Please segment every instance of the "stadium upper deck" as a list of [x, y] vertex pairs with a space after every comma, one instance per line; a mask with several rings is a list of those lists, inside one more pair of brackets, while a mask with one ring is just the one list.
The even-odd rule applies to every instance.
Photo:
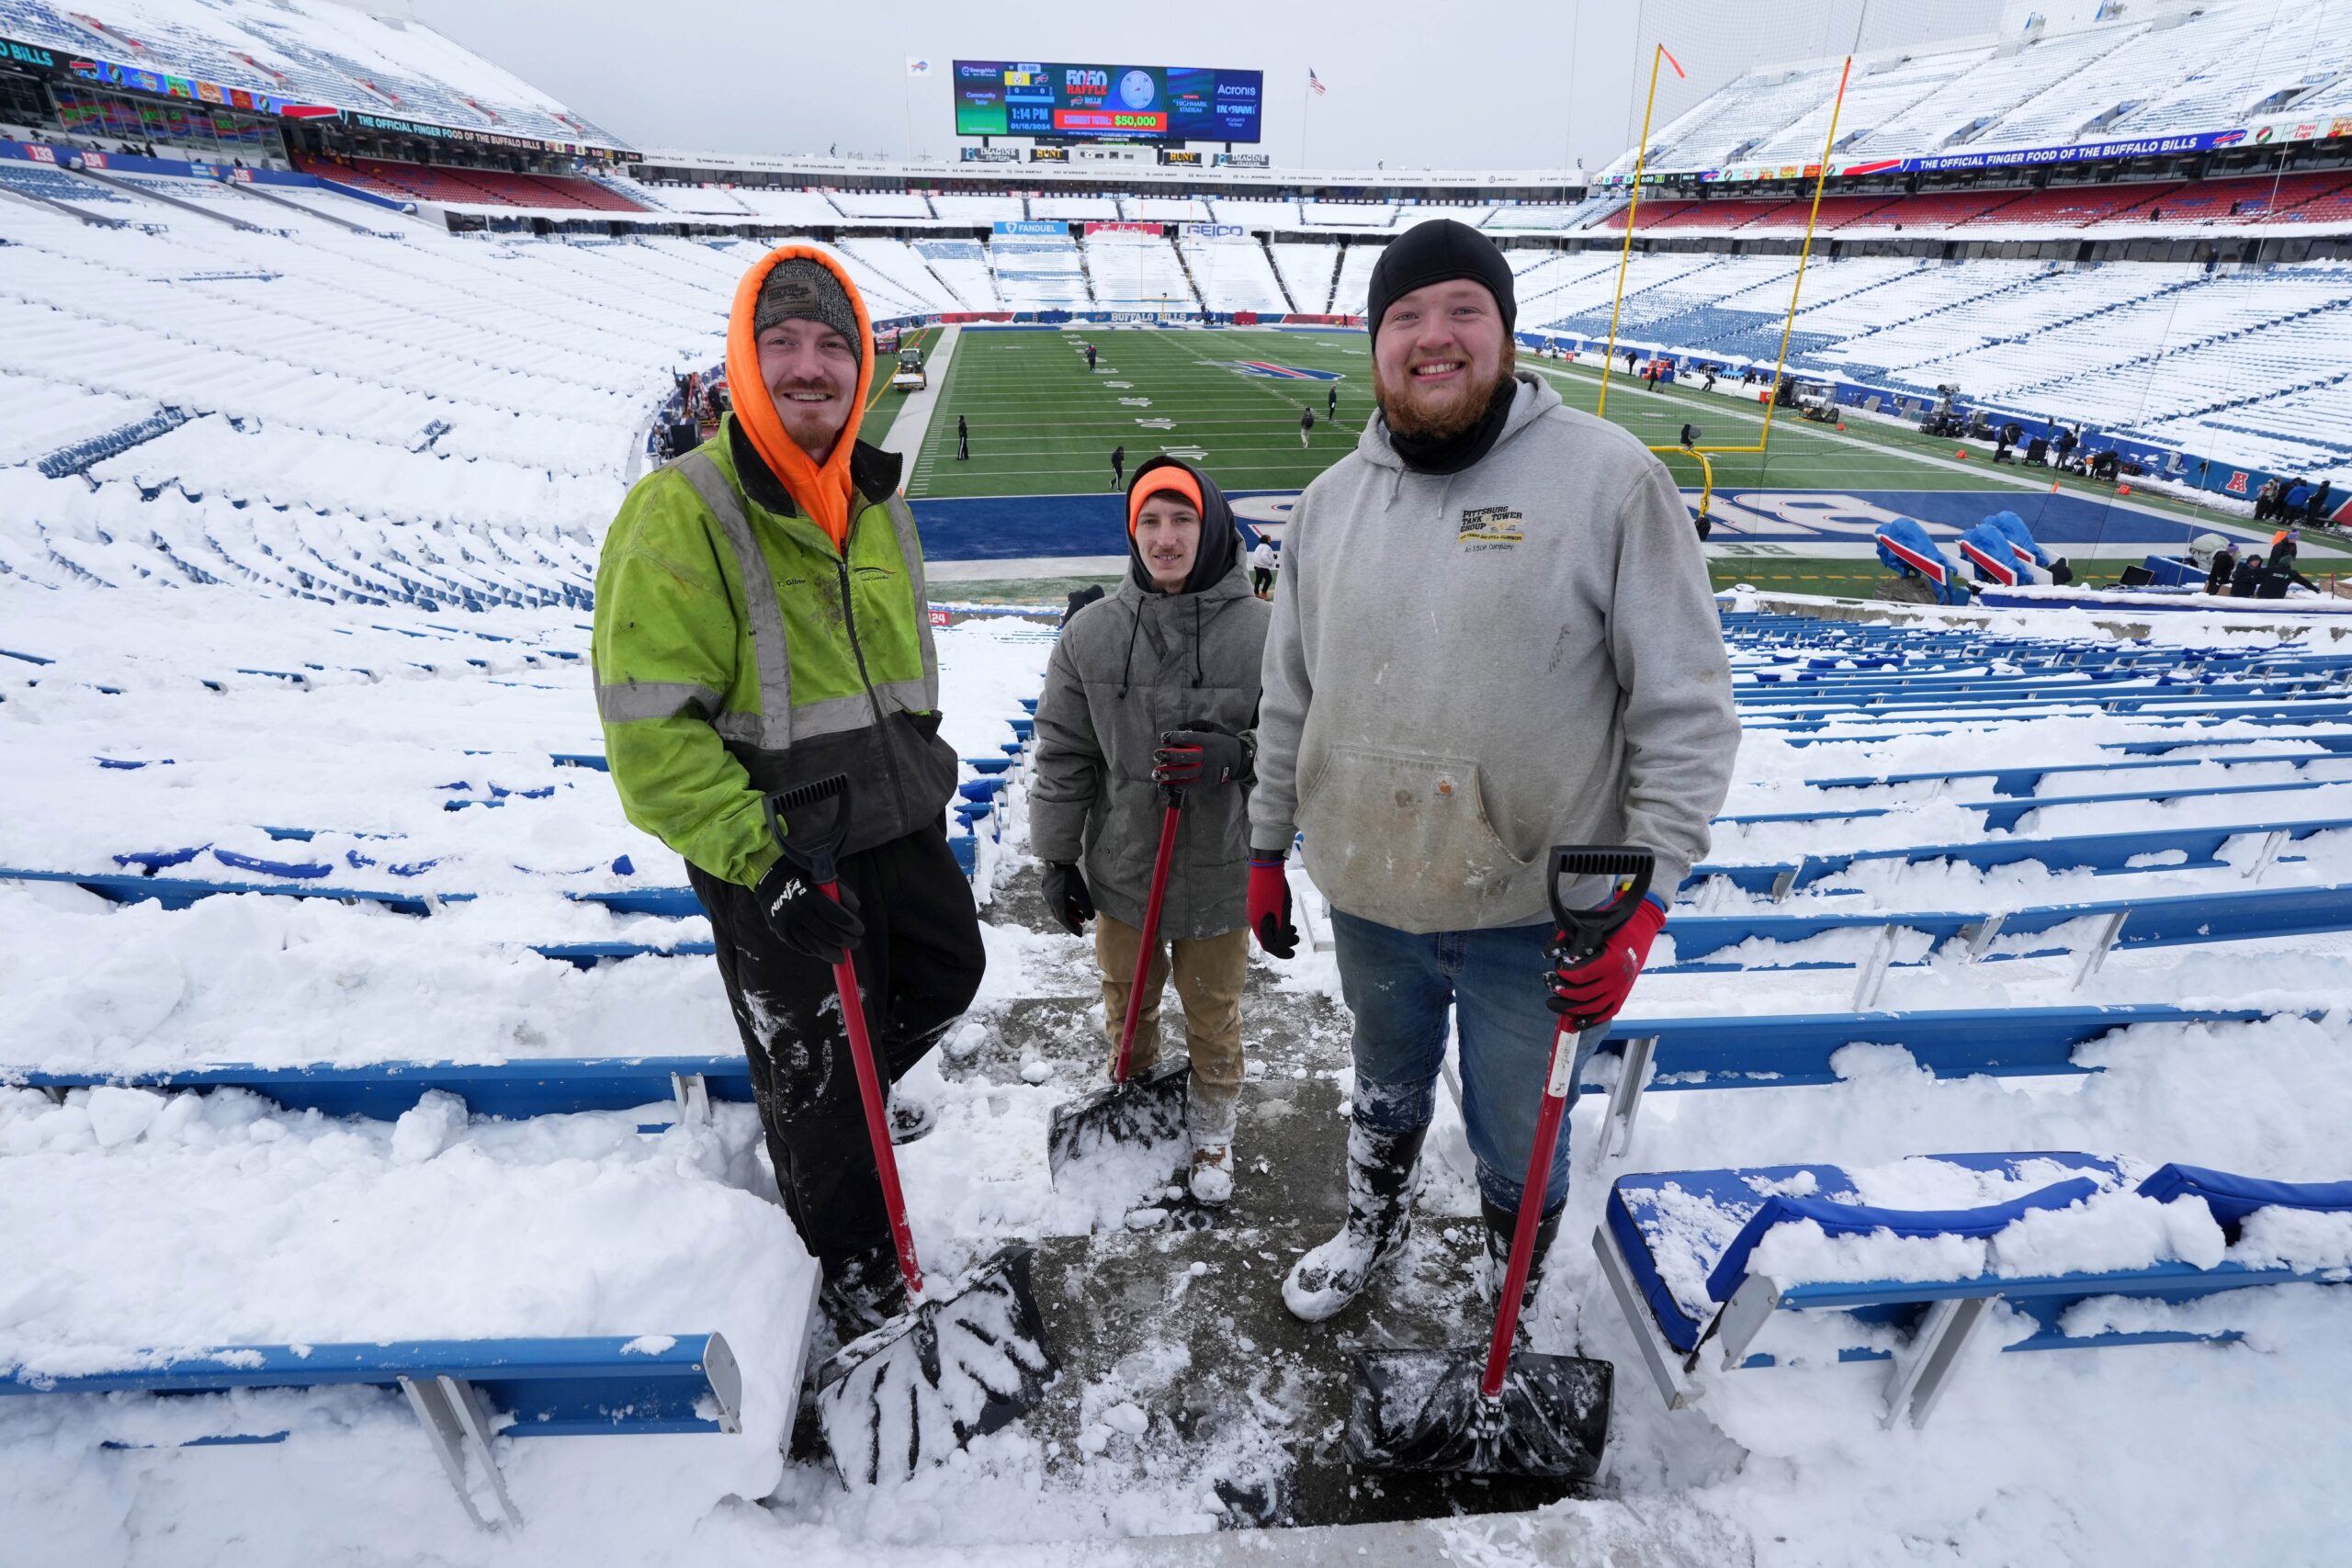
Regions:
[[[618, 152], [624, 144], [541, 91], [429, 28], [327, 0], [273, 0], [267, 5], [214, 5], [197, 0], [106, 0], [85, 11], [40, 0], [0, 0], [0, 38], [27, 47], [88, 82], [153, 96], [244, 108], [286, 119], [304, 120], [336, 112], [438, 140], [480, 146], [549, 145], [577, 152]], [[20, 64], [42, 62], [17, 52]]]
[[[2059, 34], [2030, 21], [2022, 35], [1856, 57], [1829, 155], [1831, 177], [2033, 167], [2103, 160], [2148, 160], [2199, 153], [2233, 155], [2352, 137], [2352, 0], [2322, 0], [2292, 7], [2249, 3], [2112, 8], [2124, 16]], [[1835, 59], [1762, 67], [1744, 73], [1651, 135], [1642, 173], [1667, 182], [1743, 184], [1808, 177], [1820, 161], [1844, 62]], [[1643, 148], [1633, 147], [1600, 173], [1600, 184], [1629, 184]]]

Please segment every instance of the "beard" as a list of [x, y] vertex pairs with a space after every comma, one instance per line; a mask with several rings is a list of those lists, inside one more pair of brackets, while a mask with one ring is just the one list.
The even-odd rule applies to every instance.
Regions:
[[[854, 390], [811, 380], [779, 381], [769, 388], [771, 402], [787, 434], [805, 452], [815, 457], [820, 447], [829, 454], [847, 423]], [[788, 395], [795, 391], [830, 393], [831, 400], [823, 403], [805, 404], [793, 402]]]
[[1512, 385], [1515, 376], [1515, 344], [1505, 341], [1500, 363], [1493, 380], [1481, 384], [1466, 378], [1460, 388], [1428, 393], [1413, 384], [1408, 371], [1401, 386], [1387, 379], [1374, 363], [1374, 389], [1381, 412], [1392, 431], [1412, 439], [1430, 441], [1448, 440], [1473, 428], [1485, 415], [1494, 397]]

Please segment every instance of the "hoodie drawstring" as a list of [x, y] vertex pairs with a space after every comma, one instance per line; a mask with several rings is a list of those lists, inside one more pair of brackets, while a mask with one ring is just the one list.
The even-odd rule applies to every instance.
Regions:
[[1131, 631], [1123, 669], [1121, 686], [1118, 694], [1122, 700], [1126, 699], [1131, 682], [1133, 651], [1136, 637], [1139, 631], [1145, 606], [1138, 602], [1131, 625]]
[[1202, 685], [1204, 678], [1201, 651], [1202, 635], [1202, 612], [1199, 593], [1193, 594], [1195, 612], [1195, 632], [1193, 644], [1195, 676], [1193, 685], [1196, 689]]

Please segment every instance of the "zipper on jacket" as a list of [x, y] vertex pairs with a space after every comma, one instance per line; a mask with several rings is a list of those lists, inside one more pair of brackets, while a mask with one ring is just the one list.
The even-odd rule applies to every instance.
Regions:
[[[905, 823], [910, 806], [896, 763], [879, 700], [870, 678], [855, 625], [847, 553], [859, 520], [854, 515], [837, 555], [837, 566], [846, 633], [875, 721], [875, 731], [897, 807], [898, 821]], [[917, 605], [917, 614], [927, 613], [924, 606]]]

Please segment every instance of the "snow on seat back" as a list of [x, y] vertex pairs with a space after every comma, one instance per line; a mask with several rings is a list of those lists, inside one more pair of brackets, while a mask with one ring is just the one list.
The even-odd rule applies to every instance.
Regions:
[[2150, 1175], [2136, 1190], [2141, 1195], [2167, 1202], [2185, 1194], [2202, 1198], [2224, 1230], [2234, 1233], [2252, 1213], [2271, 1206], [2319, 1213], [2352, 1213], [2352, 1181], [2299, 1183], [2259, 1179], [2181, 1164], [2167, 1164]]
[[1614, 1181], [1603, 1215], [1666, 1340], [1679, 1350], [1693, 1350], [1718, 1302], [1710, 1292], [1710, 1276], [1758, 1212], [1778, 1195], [1804, 1195], [1860, 1204], [1869, 1199], [1889, 1207], [1898, 1202], [2007, 1198], [2015, 1187], [2041, 1188], [2075, 1172], [2113, 1181], [2121, 1176], [2113, 1160], [2079, 1152], [1924, 1156], [1852, 1174], [1834, 1165], [1812, 1165], [1631, 1174]]
[[1811, 1222], [1826, 1235], [1858, 1236], [1883, 1234], [1921, 1239], [1952, 1236], [1984, 1239], [2000, 1233], [2030, 1211], [2066, 1209], [2098, 1193], [2105, 1184], [2090, 1177], [2074, 1177], [2003, 1202], [1960, 1210], [1905, 1210], [1879, 1207], [1811, 1195], [1777, 1194], [1765, 1201], [1725, 1251], [1708, 1279], [1708, 1292], [1713, 1301], [1729, 1301], [1746, 1277], [1750, 1257], [1767, 1235], [1782, 1224]]

